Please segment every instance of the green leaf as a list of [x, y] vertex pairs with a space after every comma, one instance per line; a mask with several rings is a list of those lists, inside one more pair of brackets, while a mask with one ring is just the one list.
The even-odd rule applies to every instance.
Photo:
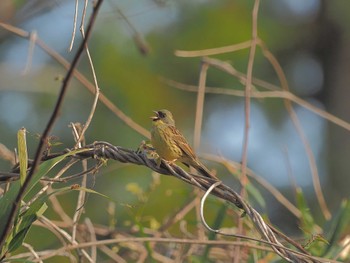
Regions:
[[34, 175], [29, 185], [28, 189], [26, 193], [28, 194], [38, 182], [41, 178], [48, 174], [55, 166], [61, 162], [66, 158], [73, 155], [84, 152], [84, 151], [88, 151], [88, 149], [79, 149], [67, 153], [61, 156], [48, 160], [39, 165], [37, 172]]
[[[9, 216], [14, 203], [19, 191], [20, 187], [20, 182], [18, 181], [13, 183], [12, 182], [10, 189], [3, 196], [0, 200], [0, 236], [2, 236], [5, 230], [5, 222], [9, 221]], [[6, 252], [7, 248], [6, 244], [2, 247], [1, 251], [1, 255]]]
[[336, 215], [332, 219], [331, 226], [327, 228], [330, 229], [329, 238], [329, 244], [323, 255], [323, 256], [327, 255], [327, 258], [331, 258], [339, 253], [342, 248], [343, 250], [343, 247], [339, 247], [339, 242], [348, 228], [349, 228], [350, 222], [350, 201], [348, 200], [343, 200], [341, 204], [340, 208]]
[[[0, 236], [4, 234], [5, 228], [5, 223], [3, 222], [8, 222], [10, 213], [15, 201], [21, 186], [19, 181], [11, 183], [10, 189], [3, 196], [0, 200]], [[38, 171], [34, 175], [31, 181], [27, 190], [26, 194], [28, 194], [38, 181], [45, 175], [54, 167], [63, 160], [67, 157], [82, 152], [87, 151], [87, 149], [79, 149], [70, 152], [61, 156], [55, 158], [44, 162], [38, 167]], [[14, 223], [15, 228], [13, 228], [12, 232], [6, 239], [5, 245], [1, 249], [1, 256], [6, 252], [8, 247], [9, 243], [13, 242], [10, 246], [18, 246], [16, 245], [21, 239], [22, 241], [28, 231], [25, 226], [20, 226], [21, 222], [23, 219], [22, 217], [18, 218], [18, 211]], [[14, 242], [12, 241], [14, 236], [19, 235]], [[11, 228], [14, 226], [10, 226]], [[22, 233], [18, 233], [22, 231]]]
[[74, 190], [75, 191], [84, 191], [89, 193], [96, 194], [105, 198], [106, 198], [111, 201], [115, 202], [117, 201], [115, 201], [109, 197], [105, 195], [93, 190], [88, 188], [82, 187], [80, 185], [76, 184], [74, 185], [65, 187], [57, 189], [54, 190], [50, 195], [51, 195], [62, 192]]
[[253, 184], [249, 182], [246, 186], [247, 193], [255, 199], [261, 207], [265, 208], [266, 207], [266, 203], [263, 197], [260, 192]]
[[73, 190], [84, 191], [90, 193], [99, 195], [112, 201], [114, 201], [111, 198], [105, 195], [91, 189], [83, 187], [77, 186], [79, 187], [75, 186], [68, 187], [70, 188], [68, 189]]
[[[26, 211], [19, 215], [17, 227], [13, 228], [12, 234], [8, 238], [7, 243], [9, 243], [8, 248], [8, 252], [12, 252], [18, 248], [22, 245], [25, 238], [32, 225], [37, 219], [40, 216], [46, 211], [47, 207], [46, 202], [51, 195], [58, 192], [63, 191], [60, 189], [56, 191], [49, 195], [42, 196], [35, 201], [33, 203]], [[68, 189], [63, 189], [66, 190]]]
[[324, 251], [327, 246], [328, 242], [323, 236], [320, 232], [320, 229], [315, 222], [314, 218], [311, 213], [301, 188], [297, 188], [296, 191], [297, 206], [301, 213], [300, 223], [300, 227], [306, 239], [303, 244], [304, 248], [307, 248], [311, 255], [320, 256]]
[[8, 248], [8, 252], [11, 252], [15, 250], [22, 245], [23, 242], [29, 230], [32, 225], [37, 219], [40, 216], [44, 213], [48, 206], [44, 203], [48, 200], [48, 196], [43, 196], [35, 201], [30, 207], [29, 209], [19, 216], [19, 224], [13, 230], [12, 239], [9, 244]]
[[[245, 188], [249, 196], [253, 197], [261, 207], [265, 208], [266, 207], [266, 203], [265, 200], [258, 189], [250, 182], [246, 184]], [[237, 170], [236, 172], [232, 172], [232, 175], [239, 180], [241, 180], [242, 174], [241, 175], [241, 170]]]
[[302, 214], [301, 219], [300, 217], [301, 222], [301, 226], [302, 230], [309, 234], [312, 233], [313, 233], [315, 224], [313, 217], [308, 206], [305, 198], [301, 188], [299, 186], [296, 190], [296, 200], [297, 206]]
[[7, 241], [8, 247], [8, 253], [12, 252], [21, 246], [30, 228], [35, 220], [44, 213], [47, 208], [46, 202], [49, 196], [58, 193], [66, 191], [75, 190], [79, 190], [84, 191], [90, 193], [96, 194], [111, 200], [109, 197], [93, 190], [75, 185], [69, 187], [64, 187], [53, 191], [50, 195], [46, 195], [39, 198], [31, 205], [29, 209], [20, 215], [18, 220], [19, 222], [17, 226], [13, 229], [13, 233], [9, 236]]
[[26, 141], [26, 130], [23, 126], [18, 132], [17, 134], [18, 144], [19, 165], [20, 169], [20, 180], [22, 186], [24, 182], [27, 174], [28, 162], [28, 157]]

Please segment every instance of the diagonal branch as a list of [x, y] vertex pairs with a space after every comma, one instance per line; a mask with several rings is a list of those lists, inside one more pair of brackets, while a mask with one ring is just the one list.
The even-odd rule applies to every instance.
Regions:
[[[124, 163], [129, 163], [146, 166], [154, 171], [158, 173], [175, 177], [206, 192], [214, 184], [220, 182], [212, 178], [192, 174], [187, 172], [180, 167], [174, 164], [169, 164], [163, 161], [159, 167], [155, 159], [150, 159], [144, 151], [136, 151], [113, 145], [107, 142], [99, 141], [81, 148], [87, 150], [69, 158], [105, 160], [112, 159]], [[263, 238], [260, 242], [268, 243], [276, 253], [289, 262], [320, 262], [312, 257], [302, 247], [298, 247], [290, 240], [286, 239], [284, 234], [278, 231], [264, 221], [259, 213], [252, 207], [237, 193], [228, 186], [222, 183], [210, 191], [211, 193], [221, 199], [227, 201], [240, 209], [244, 211], [243, 215], [248, 215], [251, 220]], [[287, 244], [294, 246], [297, 250], [292, 250], [284, 246], [278, 239], [278, 237], [286, 240]], [[59, 154], [51, 154], [44, 159], [54, 158], [71, 150], [67, 150]]]

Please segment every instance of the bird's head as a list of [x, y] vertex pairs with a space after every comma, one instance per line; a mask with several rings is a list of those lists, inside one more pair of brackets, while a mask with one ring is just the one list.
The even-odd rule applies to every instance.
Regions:
[[154, 111], [154, 113], [157, 115], [150, 118], [154, 121], [152, 122], [160, 122], [171, 125], [175, 126], [175, 122], [173, 118], [173, 116], [171, 112], [165, 109], [161, 109], [163, 110]]

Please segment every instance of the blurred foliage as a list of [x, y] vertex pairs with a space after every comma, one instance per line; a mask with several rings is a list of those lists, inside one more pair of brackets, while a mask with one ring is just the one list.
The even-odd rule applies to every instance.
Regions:
[[[221, 47], [249, 40], [251, 36], [253, 1], [234, 0], [198, 1], [113, 1], [114, 5], [105, 1], [105, 7], [99, 15], [89, 46], [101, 91], [128, 116], [148, 130], [151, 125], [149, 117], [154, 109], [167, 108], [174, 113], [178, 125], [191, 141], [195, 116], [196, 94], [171, 87], [161, 79], [169, 79], [191, 85], [198, 85], [200, 58], [181, 58], [174, 55], [174, 50], [196, 50]], [[348, 74], [338, 75], [339, 68], [349, 69], [348, 62], [341, 59], [349, 57], [350, 26], [348, 13], [350, 1], [308, 1], [316, 6], [308, 13], [292, 11], [292, 1], [260, 1], [258, 35], [276, 56], [285, 70], [299, 54], [310, 54], [317, 59], [324, 70], [324, 85], [317, 93], [304, 96], [306, 100], [316, 103], [345, 120], [349, 120], [348, 92], [340, 88], [348, 85]], [[90, 218], [97, 230], [98, 240], [126, 236], [144, 237], [151, 236], [180, 210], [196, 197], [196, 191], [173, 178], [151, 174], [148, 168], [110, 162], [87, 178], [87, 187], [111, 199], [88, 193], [79, 227], [82, 234], [80, 240], [88, 240], [84, 218]], [[284, 222], [276, 222], [277, 226], [297, 237], [302, 238], [302, 244], [315, 255], [333, 258], [341, 251], [340, 241], [349, 235], [349, 201], [339, 202], [348, 195], [349, 176], [348, 178], [349, 135], [338, 127], [331, 127], [318, 143], [324, 150], [316, 156], [326, 168], [320, 169], [329, 206], [336, 216], [328, 221], [323, 218], [314, 197], [297, 187], [285, 187], [281, 190], [287, 196], [295, 195], [294, 202], [302, 215], [297, 219], [284, 210], [254, 182], [247, 184], [248, 200], [259, 207], [266, 218], [285, 218]], [[41, 134], [51, 113], [65, 69], [36, 46], [29, 73], [23, 74], [28, 54], [28, 42], [0, 28], [0, 142], [12, 151], [17, 145], [16, 133], [22, 126], [28, 130], [27, 137], [28, 156], [32, 158], [38, 143], [37, 136]], [[73, 7], [69, 1], [11, 1], [0, 1], [0, 21], [6, 21], [28, 31], [36, 30], [40, 38], [70, 61], [80, 40], [79, 34], [72, 52], [67, 52], [71, 35]], [[39, 251], [61, 247], [61, 242], [57, 236], [37, 225], [31, 226], [46, 205], [45, 217], [58, 221], [62, 219], [47, 194], [26, 213], [18, 216], [22, 220], [12, 235], [11, 247], [16, 249], [23, 240]], [[145, 138], [127, 125], [100, 103], [86, 135], [87, 143], [102, 140], [135, 150]], [[61, 144], [53, 147], [53, 152], [72, 147], [74, 141], [68, 126], [70, 122], [84, 122], [89, 114], [93, 97], [78, 81], [73, 80], [53, 134]], [[179, 251], [183, 252], [183, 259], [198, 262], [232, 259], [231, 247], [202, 245], [197, 247], [193, 256], [185, 254], [193, 248], [190, 244], [169, 245], [164, 243], [155, 246], [145, 242], [148, 253], [146, 261], [157, 260], [152, 251], [171, 255]], [[210, 197], [206, 211], [207, 220], [216, 228], [223, 228], [235, 232], [240, 212]], [[193, 208], [180, 220], [161, 233], [171, 237], [188, 238], [197, 237], [199, 221]], [[281, 100], [267, 99], [256, 102], [268, 117], [268, 126], [279, 131], [288, 117]], [[244, 99], [231, 96], [207, 94], [204, 112], [204, 128], [213, 112], [223, 109], [228, 112]], [[54, 184], [55, 194], [65, 213], [72, 217], [76, 210], [77, 191], [59, 191], [82, 180], [78, 178], [64, 184]], [[244, 90], [244, 85], [237, 79], [211, 67], [206, 85], [231, 90]], [[254, 63], [254, 76], [278, 85], [275, 73], [258, 48]], [[249, 49], [212, 56], [230, 62], [238, 71], [246, 72]], [[110, 245], [110, 249], [130, 262], [137, 261], [140, 249], [123, 243]], [[227, 170], [211, 162], [212, 168], [216, 170], [224, 182], [235, 188], [240, 188], [238, 172], [231, 177]], [[20, 182], [16, 182], [6, 194], [11, 198], [0, 198], [0, 216], [5, 216]], [[268, 261], [278, 260], [273, 253], [247, 250], [246, 262], [254, 262], [256, 255]], [[150, 49], [149, 54], [141, 54], [134, 37], [135, 29]], [[81, 60], [78, 69], [92, 82], [91, 71], [86, 57]], [[10, 171], [11, 165], [0, 158], [0, 171]], [[44, 262], [69, 262], [68, 258], [56, 257]], [[77, 163], [67, 175], [78, 173], [82, 168]], [[251, 225], [245, 221], [247, 234], [256, 235]], [[120, 8], [132, 26], [119, 15], [115, 8]], [[99, 251], [100, 262], [109, 260], [108, 256]], [[38, 192], [41, 187], [36, 177], [36, 186], [30, 196]], [[55, 175], [64, 165], [60, 164], [50, 172]], [[287, 78], [293, 84], [293, 74], [287, 70]], [[14, 254], [28, 251], [21, 246]], [[221, 236], [211, 235], [209, 239], [221, 239]], [[261, 134], [262, 141], [268, 138], [268, 134]], [[63, 226], [68, 233], [72, 226]]]

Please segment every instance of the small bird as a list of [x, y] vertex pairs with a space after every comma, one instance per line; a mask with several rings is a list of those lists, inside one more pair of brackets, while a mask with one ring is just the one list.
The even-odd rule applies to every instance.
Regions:
[[167, 161], [172, 162], [179, 161], [187, 166], [191, 166], [201, 173], [203, 175], [212, 178], [217, 179], [199, 160], [192, 149], [189, 144], [181, 133], [175, 126], [175, 122], [173, 116], [171, 112], [165, 109], [162, 110], [155, 111], [153, 112], [157, 115], [150, 118], [154, 121], [152, 121], [151, 138], [151, 142], [159, 156]]

